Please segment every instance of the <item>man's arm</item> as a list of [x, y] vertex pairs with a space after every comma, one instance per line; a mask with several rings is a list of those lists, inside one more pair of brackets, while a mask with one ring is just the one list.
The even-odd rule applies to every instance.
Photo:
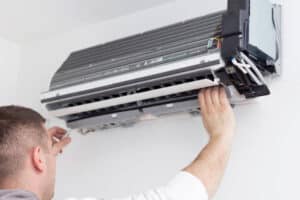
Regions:
[[224, 88], [218, 87], [213, 88], [203, 89], [199, 94], [199, 102], [201, 110], [203, 123], [210, 136], [209, 142], [196, 159], [170, 182], [165, 186], [123, 199], [117, 199], [120, 200], [198, 200], [207, 200], [208, 198], [213, 196], [216, 191], [225, 169], [230, 153], [232, 140], [235, 130], [235, 121], [234, 114], [226, 95]]
[[232, 140], [235, 130], [235, 119], [234, 114], [225, 92], [224, 88], [218, 87], [206, 89], [202, 90], [199, 94], [199, 100], [202, 116], [203, 123], [208, 133], [209, 133], [210, 139], [206, 146], [194, 161], [194, 162], [184, 169], [184, 171], [188, 172], [200, 179], [206, 188], [210, 198], [215, 194], [225, 170], [229, 157], [231, 149]]

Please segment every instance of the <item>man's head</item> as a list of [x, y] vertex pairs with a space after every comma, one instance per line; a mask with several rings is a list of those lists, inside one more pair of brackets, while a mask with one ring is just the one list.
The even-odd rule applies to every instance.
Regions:
[[0, 183], [0, 189], [21, 189], [28, 190], [35, 193], [41, 200], [49, 200], [53, 197], [56, 169], [56, 157], [70, 141], [70, 137], [64, 138], [65, 130], [57, 127], [47, 130], [45, 126], [45, 119], [37, 112], [28, 108], [16, 106], [6, 106], [4, 107], [0, 107]]

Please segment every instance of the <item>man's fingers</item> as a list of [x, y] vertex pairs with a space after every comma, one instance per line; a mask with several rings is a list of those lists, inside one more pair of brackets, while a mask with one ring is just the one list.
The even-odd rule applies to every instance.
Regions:
[[219, 87], [214, 87], [212, 88], [211, 89], [211, 96], [212, 102], [214, 106], [219, 106], [220, 104], [219, 91]]
[[47, 130], [49, 136], [52, 137], [54, 136], [58, 138], [59, 139], [66, 134], [67, 131], [64, 129], [60, 127], [53, 127], [49, 129], [48, 128], [48, 132]]
[[56, 156], [59, 152], [60, 154], [64, 148], [71, 142], [71, 138], [70, 137], [66, 137], [62, 139], [61, 140], [54, 144], [53, 149], [54, 149], [54, 153]]
[[211, 88], [206, 88], [204, 92], [205, 103], [206, 109], [207, 112], [211, 112], [213, 108], [213, 103], [211, 97]]
[[226, 93], [225, 89], [222, 87], [222, 89], [221, 87], [219, 91], [220, 95], [219, 94], [220, 97], [220, 103], [223, 105], [230, 105], [229, 100]]
[[204, 112], [206, 108], [204, 94], [205, 89], [201, 89], [198, 94], [198, 98], [200, 109], [200, 110]]
[[62, 134], [66, 133], [66, 130], [60, 127], [54, 126], [56, 127], [50, 127], [52, 128], [48, 129], [48, 133], [51, 134]]
[[205, 116], [205, 115], [213, 112], [223, 107], [224, 108], [230, 106], [230, 103], [225, 90], [223, 87], [219, 86], [219, 87], [208, 88], [202, 89], [201, 90], [198, 95], [200, 109], [203, 116]]

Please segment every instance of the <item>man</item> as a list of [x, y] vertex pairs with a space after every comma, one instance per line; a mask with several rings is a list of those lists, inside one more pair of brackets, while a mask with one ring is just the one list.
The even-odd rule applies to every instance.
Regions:
[[[49, 200], [53, 198], [55, 181], [56, 157], [71, 140], [71, 137], [63, 137], [66, 130], [56, 127], [46, 130], [44, 118], [34, 111], [26, 108], [14, 106], [8, 106], [6, 107], [0, 107], [0, 200]], [[205, 200], [211, 198], [216, 191], [225, 169], [229, 157], [232, 140], [235, 130], [235, 123], [234, 114], [228, 100], [224, 89], [220, 87], [213, 87], [215, 88], [203, 89], [199, 94], [199, 102], [202, 114], [203, 123], [209, 134], [210, 138], [209, 142], [196, 159], [165, 186], [143, 193], [131, 196], [120, 200]]]

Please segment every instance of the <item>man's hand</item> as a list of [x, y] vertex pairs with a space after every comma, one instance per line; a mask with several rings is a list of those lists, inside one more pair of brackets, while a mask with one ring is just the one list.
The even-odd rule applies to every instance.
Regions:
[[71, 142], [71, 138], [69, 136], [65, 137], [67, 132], [66, 131], [65, 129], [58, 127], [53, 127], [47, 130], [47, 131], [51, 144], [51, 152], [55, 155], [59, 155], [57, 154], [62, 153], [64, 148]]
[[225, 170], [230, 153], [232, 140], [235, 130], [235, 119], [234, 114], [227, 97], [224, 88], [220, 87], [214, 87], [201, 90], [199, 94], [199, 102], [202, 115], [202, 120], [206, 129], [210, 136], [209, 142], [194, 161], [194, 162], [184, 169], [186, 171], [198, 178], [204, 184], [210, 198], [214, 195], [218, 187]]
[[202, 116], [202, 120], [205, 127], [211, 138], [212, 139], [216, 137], [220, 137], [228, 139], [231, 139], [235, 131], [236, 122], [235, 121], [235, 117], [224, 88], [222, 87], [216, 87], [204, 89], [199, 92], [199, 103], [201, 111]]

